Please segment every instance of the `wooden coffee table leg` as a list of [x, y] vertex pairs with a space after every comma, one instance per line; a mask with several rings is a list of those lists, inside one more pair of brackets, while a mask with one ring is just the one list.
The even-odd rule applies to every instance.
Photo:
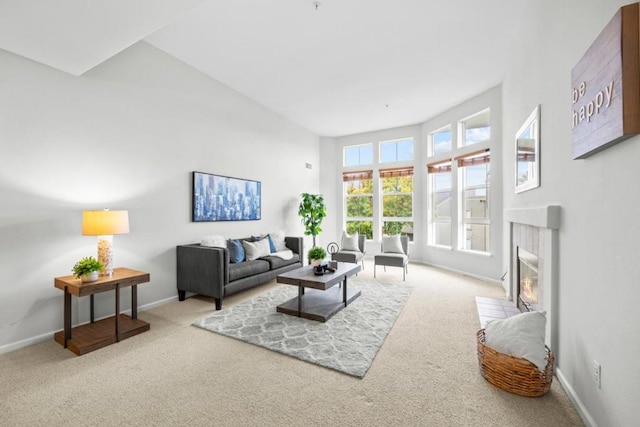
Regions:
[[348, 303], [347, 302], [347, 277], [345, 276], [343, 284], [343, 298], [344, 306], [346, 307]]
[[302, 309], [302, 298], [304, 294], [304, 288], [303, 286], [299, 286], [298, 289], [298, 317], [301, 317]]

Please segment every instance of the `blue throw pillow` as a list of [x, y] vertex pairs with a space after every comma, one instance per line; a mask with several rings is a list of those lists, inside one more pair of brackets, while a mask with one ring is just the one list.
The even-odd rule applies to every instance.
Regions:
[[244, 248], [242, 244], [239, 240], [234, 240], [230, 239], [228, 242], [228, 247], [229, 253], [230, 263], [240, 263], [244, 261], [245, 257], [245, 253]]
[[269, 243], [270, 248], [270, 252], [273, 253], [277, 252], [276, 248], [270, 235], [271, 234], [267, 234], [267, 238]]

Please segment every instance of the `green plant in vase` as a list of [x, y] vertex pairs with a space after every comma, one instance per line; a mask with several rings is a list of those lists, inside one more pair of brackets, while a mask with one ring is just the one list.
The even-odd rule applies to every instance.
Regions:
[[321, 263], [321, 261], [325, 259], [327, 255], [327, 253], [325, 249], [321, 247], [314, 247], [308, 251], [308, 256], [309, 262], [313, 265], [317, 265]]
[[91, 256], [82, 258], [77, 262], [76, 262], [72, 269], [73, 274], [76, 278], [80, 278], [84, 282], [89, 282], [94, 281], [98, 279], [98, 273], [104, 270], [104, 265], [102, 262]]

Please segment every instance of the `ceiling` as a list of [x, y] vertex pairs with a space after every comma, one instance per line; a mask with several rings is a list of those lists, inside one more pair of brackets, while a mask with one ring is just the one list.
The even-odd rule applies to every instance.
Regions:
[[316, 10], [312, 0], [60, 0], [45, 2], [40, 0], [0, 1], [0, 48], [75, 75], [80, 75], [142, 39], [303, 127], [321, 136], [340, 136], [419, 123], [501, 82], [506, 58], [528, 0], [393, 0], [323, 0]]

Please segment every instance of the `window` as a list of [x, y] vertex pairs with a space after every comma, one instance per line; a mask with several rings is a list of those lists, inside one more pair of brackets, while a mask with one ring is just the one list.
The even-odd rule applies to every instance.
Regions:
[[427, 143], [429, 156], [435, 157], [427, 165], [427, 245], [449, 248], [455, 251], [465, 251], [489, 254], [491, 246], [490, 235], [491, 231], [490, 210], [490, 154], [491, 138], [490, 109], [485, 109], [444, 127], [435, 130], [429, 133]]
[[429, 244], [450, 247], [451, 247], [452, 236], [451, 223], [452, 180], [452, 164], [450, 160], [448, 161], [428, 165], [429, 193]]
[[350, 172], [343, 173], [343, 181], [345, 198], [346, 216], [346, 230], [350, 235], [355, 232], [366, 235], [368, 239], [373, 239], [373, 170], [368, 171]]
[[414, 143], [413, 138], [406, 138], [404, 139], [381, 142], [380, 145], [380, 163], [396, 162], [413, 160], [413, 147]]
[[441, 129], [430, 134], [429, 145], [429, 151], [432, 155], [436, 155], [444, 153], [451, 151], [452, 147], [452, 138], [451, 125]]
[[467, 118], [459, 122], [459, 130], [460, 146], [466, 146], [486, 141], [490, 139], [490, 111], [488, 109]]
[[409, 240], [413, 242], [413, 167], [407, 167], [405, 168], [383, 169], [379, 171], [382, 199], [382, 235], [388, 235], [401, 234], [409, 236]]
[[344, 148], [344, 166], [348, 166], [369, 165], [373, 164], [373, 144], [363, 144], [365, 145], [350, 146]]
[[490, 200], [489, 196], [490, 182], [490, 155], [488, 149], [481, 152], [467, 155], [457, 159], [461, 185], [462, 236], [461, 249], [474, 251], [489, 252], [490, 236]]

